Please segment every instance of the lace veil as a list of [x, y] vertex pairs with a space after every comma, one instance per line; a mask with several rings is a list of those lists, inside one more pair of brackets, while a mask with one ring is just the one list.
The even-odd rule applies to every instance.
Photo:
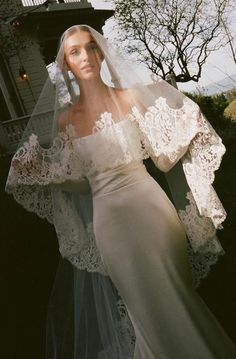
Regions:
[[[66, 30], [61, 39], [55, 63], [49, 67], [49, 76], [12, 161], [5, 190], [14, 195], [15, 199], [27, 209], [46, 219], [55, 226], [62, 257], [49, 304], [47, 354], [49, 358], [131, 358], [135, 339], [124, 304], [109, 278], [97, 247], [93, 229], [93, 219], [92, 196], [89, 180], [90, 171], [103, 171], [118, 165], [141, 160], [151, 157], [156, 166], [165, 172], [174, 203], [186, 230], [189, 246], [189, 257], [192, 265], [194, 282], [198, 286], [200, 278], [206, 275], [211, 265], [224, 252], [216, 237], [216, 232], [225, 218], [225, 212], [212, 186], [214, 172], [218, 169], [225, 150], [221, 140], [194, 102], [164, 81], [153, 77], [146, 69], [116, 52], [101, 34], [87, 25], [77, 25]], [[83, 157], [83, 145], [79, 151], [75, 144], [79, 141], [81, 145], [91, 136], [96, 136], [96, 132], [102, 132], [108, 144], [92, 157], [96, 158], [96, 169], [92, 159], [85, 161]], [[97, 71], [100, 75], [100, 96], [92, 96], [95, 82], [85, 80]], [[133, 130], [131, 136], [113, 127], [120, 121], [128, 121]], [[119, 139], [117, 146], [109, 147], [109, 136], [115, 136]], [[78, 42], [78, 30], [85, 35], [84, 42]]]

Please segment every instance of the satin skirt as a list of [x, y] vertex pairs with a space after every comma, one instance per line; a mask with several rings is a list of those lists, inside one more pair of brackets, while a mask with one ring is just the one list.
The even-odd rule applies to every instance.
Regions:
[[133, 175], [121, 176], [102, 188], [100, 179], [100, 188], [93, 197], [93, 217], [95, 238], [105, 266], [108, 273], [124, 302], [134, 328], [136, 340], [135, 344], [134, 359], [236, 359], [236, 348], [201, 298], [193, 288], [189, 262], [188, 261], [185, 232], [174, 207], [163, 190], [142, 167], [133, 171]]

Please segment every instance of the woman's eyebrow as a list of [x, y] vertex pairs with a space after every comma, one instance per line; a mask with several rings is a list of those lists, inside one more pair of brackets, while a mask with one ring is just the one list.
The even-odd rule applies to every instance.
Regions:
[[80, 47], [82, 46], [78, 44], [74, 44], [70, 46], [69, 45], [69, 49], [76, 48], [76, 47]]
[[97, 44], [94, 40], [90, 40], [87, 44], [87, 45], [90, 44]]
[[[69, 49], [81, 47], [81, 45], [79, 44], [74, 44], [70, 46], [69, 45]], [[93, 40], [92, 40], [88, 42], [84, 45], [92, 44], [96, 44], [97, 43]]]

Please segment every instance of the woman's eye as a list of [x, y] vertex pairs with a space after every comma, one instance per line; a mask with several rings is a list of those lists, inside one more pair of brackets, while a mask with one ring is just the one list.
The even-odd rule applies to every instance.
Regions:
[[98, 50], [98, 46], [95, 44], [91, 44], [89, 47], [89, 49], [94, 51]]
[[72, 56], [73, 55], [75, 55], [79, 54], [79, 50], [77, 49], [75, 49], [71, 51]]

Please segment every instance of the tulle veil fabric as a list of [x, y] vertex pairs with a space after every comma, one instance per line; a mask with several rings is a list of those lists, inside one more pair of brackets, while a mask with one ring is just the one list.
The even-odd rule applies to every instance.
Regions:
[[[63, 258], [60, 261], [48, 309], [47, 340], [47, 358], [76, 358], [90, 359], [117, 358], [122, 359], [132, 358], [135, 339], [131, 323], [123, 301], [107, 274], [102, 258], [97, 248], [93, 230], [92, 194], [85, 173], [88, 169], [81, 159], [80, 153], [74, 149], [74, 142], [94, 135], [106, 127], [128, 118], [139, 129], [142, 151], [137, 151], [134, 147], [134, 139], [127, 137], [116, 151], [120, 151], [123, 163], [151, 157], [158, 168], [165, 171], [175, 206], [185, 227], [189, 243], [189, 256], [192, 266], [194, 283], [198, 286], [200, 278], [205, 276], [223, 250], [216, 237], [216, 229], [220, 228], [226, 214], [212, 186], [215, 171], [219, 166], [225, 150], [221, 140], [201, 113], [197, 105], [177, 90], [164, 81], [153, 77], [146, 69], [132, 61], [124, 59], [121, 54], [117, 53], [101, 34], [87, 25], [77, 25], [65, 31], [62, 36], [56, 60], [36, 106], [13, 158], [5, 190], [14, 195], [15, 199], [27, 209], [46, 219], [55, 226], [59, 243], [59, 249]], [[90, 98], [90, 114], [95, 119], [92, 133], [79, 137], [75, 125], [70, 122], [70, 109], [76, 108], [76, 104], [80, 96], [80, 88], [75, 76], [65, 65], [65, 41], [79, 29], [90, 34], [92, 41], [87, 50], [99, 57], [102, 63], [100, 72], [102, 80], [107, 86], [107, 93], [114, 112], [112, 115], [106, 97], [103, 104], [98, 103], [96, 99]], [[122, 106], [118, 98], [122, 92], [131, 108], [128, 112]], [[104, 163], [102, 150], [94, 155], [100, 157], [101, 171], [115, 163]], [[58, 124], [61, 117], [66, 124], [63, 132]], [[181, 174], [174, 166], [181, 159]], [[170, 166], [165, 166], [167, 158]]]

